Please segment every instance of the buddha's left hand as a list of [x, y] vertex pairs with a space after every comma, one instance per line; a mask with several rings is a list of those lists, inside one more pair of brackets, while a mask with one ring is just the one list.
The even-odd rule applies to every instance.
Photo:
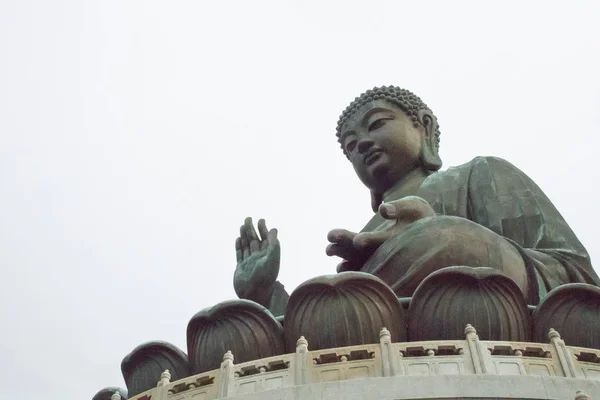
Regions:
[[326, 248], [326, 254], [329, 256], [337, 256], [342, 258], [343, 260], [337, 267], [337, 272], [350, 271], [358, 271], [371, 254], [361, 250], [356, 249], [353, 244], [353, 240], [358, 234], [344, 229], [334, 229], [328, 233], [327, 238], [330, 243]]
[[353, 245], [356, 249], [371, 252], [375, 251], [379, 246], [393, 236], [403, 231], [412, 223], [421, 219], [436, 216], [435, 212], [427, 201], [417, 196], [408, 196], [401, 199], [379, 205], [379, 213], [387, 221], [371, 232], [364, 232], [355, 236], [353, 240]]

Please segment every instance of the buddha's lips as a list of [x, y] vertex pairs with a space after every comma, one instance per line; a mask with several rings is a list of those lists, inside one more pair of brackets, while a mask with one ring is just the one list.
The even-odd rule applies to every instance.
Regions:
[[378, 149], [374, 149], [367, 152], [364, 156], [364, 164], [368, 166], [369, 165], [376, 161], [382, 153], [382, 150]]

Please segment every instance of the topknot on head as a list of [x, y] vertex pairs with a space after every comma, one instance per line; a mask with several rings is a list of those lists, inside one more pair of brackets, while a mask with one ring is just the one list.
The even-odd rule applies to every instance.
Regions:
[[[390, 85], [388, 86], [375, 87], [366, 91], [352, 101], [341, 114], [338, 120], [336, 134], [339, 142], [341, 137], [341, 130], [343, 125], [351, 115], [355, 113], [358, 109], [367, 103], [376, 100], [385, 100], [401, 108], [409, 117], [412, 121], [415, 127], [419, 126], [419, 111], [426, 110], [433, 114], [427, 105], [417, 96], [413, 93], [405, 89]], [[439, 147], [440, 132], [439, 127], [436, 122], [435, 131], [435, 139], [436, 147]]]

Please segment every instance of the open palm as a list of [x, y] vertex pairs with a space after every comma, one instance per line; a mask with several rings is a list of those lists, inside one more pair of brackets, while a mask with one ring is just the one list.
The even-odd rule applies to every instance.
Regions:
[[237, 264], [234, 276], [234, 287], [237, 294], [240, 298], [252, 300], [267, 306], [276, 281], [278, 276], [280, 264], [280, 246], [277, 236], [277, 229], [268, 230], [263, 219], [258, 221], [258, 235], [253, 225], [251, 218], [247, 218], [240, 229], [240, 236], [235, 241]]

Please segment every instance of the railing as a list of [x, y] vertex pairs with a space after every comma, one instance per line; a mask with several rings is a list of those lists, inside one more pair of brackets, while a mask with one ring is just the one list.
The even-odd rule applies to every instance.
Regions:
[[[295, 353], [287, 354], [234, 365], [234, 357], [229, 351], [225, 354], [220, 369], [203, 373], [172, 382], [168, 370], [161, 375], [157, 387], [135, 396], [129, 400], [209, 400], [313, 383], [375, 377], [442, 375], [526, 375], [600, 380], [600, 351], [596, 350], [567, 346], [556, 331], [552, 330], [548, 333], [549, 344], [518, 342], [481, 341], [473, 327], [468, 325], [465, 330], [465, 340], [392, 343], [389, 331], [383, 327], [380, 333], [380, 343], [313, 351], [309, 351], [307, 342], [302, 336], [298, 341]], [[578, 393], [576, 400], [591, 399], [585, 393]]]

